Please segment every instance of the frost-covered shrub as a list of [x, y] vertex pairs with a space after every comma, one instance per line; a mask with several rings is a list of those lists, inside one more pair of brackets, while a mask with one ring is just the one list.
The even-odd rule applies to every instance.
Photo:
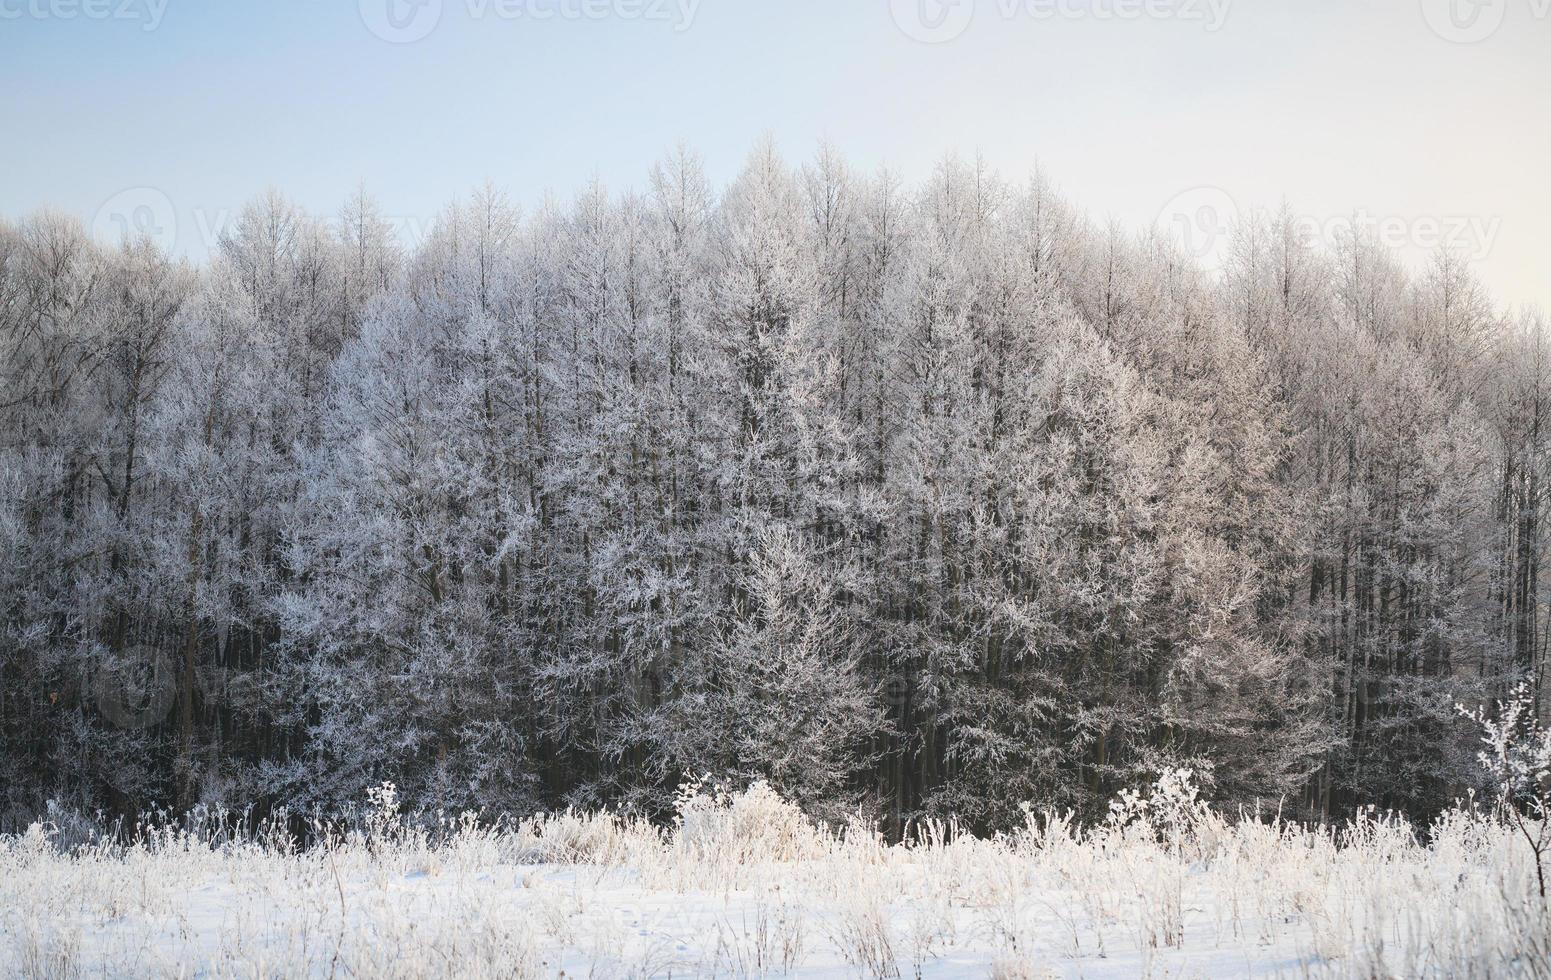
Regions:
[[41, 860], [50, 854], [54, 848], [52, 842], [58, 830], [52, 825], [35, 820], [22, 835], [0, 836], [0, 851], [20, 865], [25, 866]]
[[586, 813], [568, 810], [559, 814], [541, 814], [520, 824], [517, 834], [522, 843], [513, 852], [520, 863], [589, 864], [608, 867], [620, 864], [661, 846], [662, 834], [644, 820], [606, 812]]
[[678, 852], [696, 860], [725, 865], [739, 865], [757, 861], [785, 861], [820, 858], [826, 853], [828, 838], [793, 804], [781, 798], [765, 781], [757, 781], [741, 792], [733, 792], [725, 787], [708, 787], [709, 779], [703, 778], [680, 786], [675, 805], [673, 844]]
[[1545, 864], [1551, 845], [1551, 730], [1540, 725], [1535, 701], [1527, 684], [1519, 683], [1507, 700], [1498, 703], [1495, 720], [1482, 712], [1470, 712], [1460, 705], [1457, 710], [1481, 726], [1484, 749], [1477, 756], [1497, 795], [1497, 800], [1506, 818], [1519, 832], [1533, 858], [1541, 900], [1547, 900]]
[[1165, 843], [1178, 854], [1187, 843], [1196, 840], [1199, 831], [1211, 820], [1211, 810], [1201, 798], [1191, 769], [1167, 768], [1145, 792], [1124, 790], [1110, 803], [1107, 822], [1111, 828], [1123, 834], [1131, 828]]

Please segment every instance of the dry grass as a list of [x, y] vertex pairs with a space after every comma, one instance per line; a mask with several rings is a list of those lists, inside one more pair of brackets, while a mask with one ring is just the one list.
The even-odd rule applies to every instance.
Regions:
[[126, 842], [95, 838], [69, 844], [46, 823], [0, 841], [0, 974], [32, 977], [205, 975], [258, 977], [741, 976], [828, 973], [877, 977], [1007, 976], [1551, 977], [1551, 919], [1511, 828], [1482, 811], [1454, 810], [1422, 834], [1401, 820], [1370, 814], [1338, 830], [1225, 819], [1161, 783], [1150, 796], [1123, 803], [1103, 826], [1082, 828], [1060, 815], [1030, 813], [1020, 832], [985, 841], [929, 826], [919, 842], [888, 847], [865, 827], [817, 828], [763, 785], [738, 794], [685, 793], [676, 825], [668, 830], [616, 815], [568, 813], [491, 826], [467, 817], [422, 824], [402, 820], [391, 800], [378, 799], [367, 817], [305, 849], [277, 833], [239, 834], [213, 815], [182, 829], [144, 829]]

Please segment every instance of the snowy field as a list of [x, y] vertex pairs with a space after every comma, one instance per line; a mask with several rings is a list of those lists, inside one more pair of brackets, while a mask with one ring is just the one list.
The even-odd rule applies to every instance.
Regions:
[[63, 844], [71, 831], [40, 823], [25, 835], [0, 839], [0, 975], [39, 977], [871, 976], [876, 977], [1478, 977], [1551, 975], [1551, 918], [1536, 890], [1533, 858], [1512, 830], [1476, 813], [1449, 813], [1424, 836], [1398, 822], [1372, 817], [1333, 832], [1223, 819], [1197, 804], [1183, 780], [1167, 778], [1146, 798], [1122, 798], [1107, 825], [1084, 832], [1058, 818], [1032, 814], [1024, 831], [988, 842], [929, 826], [915, 845], [889, 847], [860, 826], [820, 832], [762, 785], [736, 796], [684, 795], [676, 825], [666, 830], [605, 815], [560, 815], [490, 829], [467, 818], [416, 827], [399, 817], [390, 791], [351, 829], [326, 846], [297, 849], [279, 835], [233, 835], [213, 819], [198, 830], [147, 832], [131, 845]]

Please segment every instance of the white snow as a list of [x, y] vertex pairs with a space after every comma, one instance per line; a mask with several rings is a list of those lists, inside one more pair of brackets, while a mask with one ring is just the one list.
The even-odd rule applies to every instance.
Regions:
[[914, 846], [887, 846], [861, 826], [816, 831], [765, 787], [744, 794], [690, 799], [671, 831], [607, 815], [560, 815], [492, 828], [451, 820], [440, 830], [413, 829], [388, 805], [332, 846], [299, 850], [250, 838], [220, 840], [207, 833], [148, 832], [133, 846], [56, 847], [44, 825], [0, 842], [0, 973], [23, 976], [464, 977], [495, 976], [898, 976], [903, 977], [1544, 976], [1551, 961], [1551, 918], [1535, 890], [1533, 860], [1509, 828], [1478, 812], [1449, 813], [1424, 841], [1404, 822], [1372, 817], [1332, 832], [1221, 818], [1185, 797], [1122, 804], [1106, 826], [1082, 832], [1059, 818], [1032, 815], [1023, 832], [988, 841], [929, 827]]

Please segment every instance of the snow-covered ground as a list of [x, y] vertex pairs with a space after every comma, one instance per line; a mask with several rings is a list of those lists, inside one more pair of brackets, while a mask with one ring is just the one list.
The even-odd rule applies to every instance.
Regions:
[[1025, 831], [989, 842], [930, 828], [916, 845], [888, 846], [860, 827], [818, 832], [763, 786], [732, 797], [695, 796], [683, 805], [679, 825], [666, 831], [604, 815], [560, 815], [493, 829], [467, 821], [411, 830], [382, 798], [373, 817], [332, 846], [307, 848], [209, 831], [147, 833], [137, 845], [60, 848], [46, 825], [0, 842], [0, 976], [451, 977], [514, 976], [886, 976], [890, 977], [1551, 976], [1551, 918], [1536, 891], [1533, 858], [1510, 830], [1481, 815], [1450, 814], [1423, 840], [1403, 823], [1367, 818], [1336, 833], [1222, 819], [1165, 786], [1148, 799], [1123, 802], [1109, 825], [1089, 831], [1033, 814]]

